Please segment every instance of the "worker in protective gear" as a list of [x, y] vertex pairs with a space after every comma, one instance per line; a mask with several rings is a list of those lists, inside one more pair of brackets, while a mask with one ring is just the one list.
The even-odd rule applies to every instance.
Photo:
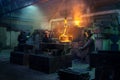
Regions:
[[[86, 59], [87, 57], [87, 61], [89, 64], [89, 54], [91, 54], [94, 50], [95, 52], [95, 36], [96, 35], [92, 34], [91, 30], [87, 30], [89, 31], [85, 31], [86, 41], [86, 43], [81, 47], [80, 48], [80, 52], [86, 50], [87, 50]], [[89, 70], [93, 69], [89, 66], [88, 69]]]
[[93, 35], [93, 33], [89, 30], [85, 32], [86, 40], [87, 38], [86, 42], [83, 47], [80, 47], [80, 50], [85, 50], [83, 49], [89, 48], [89, 51], [88, 52], [90, 53], [95, 50], [95, 42], [94, 44], [95, 40], [95, 35]]

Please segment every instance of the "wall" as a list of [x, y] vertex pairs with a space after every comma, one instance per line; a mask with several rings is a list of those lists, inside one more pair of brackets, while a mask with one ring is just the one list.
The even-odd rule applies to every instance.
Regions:
[[7, 46], [8, 46], [12, 48], [15, 48], [13, 47], [17, 46], [18, 43], [17, 38], [19, 34], [19, 32], [12, 31], [8, 31], [10, 32], [7, 32], [7, 36], [6, 34], [7, 38], [6, 42]]
[[6, 33], [6, 28], [2, 27], [0, 27], [0, 48], [4, 48], [6, 45], [6, 38], [7, 40]]
[[14, 48], [17, 44], [17, 42], [18, 44], [17, 39], [19, 32], [11, 31], [7, 31], [6, 28], [2, 27], [0, 27], [0, 48]]

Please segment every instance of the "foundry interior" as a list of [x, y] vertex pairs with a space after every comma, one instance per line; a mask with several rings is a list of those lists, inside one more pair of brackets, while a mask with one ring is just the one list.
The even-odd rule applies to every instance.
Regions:
[[0, 80], [120, 80], [120, 22], [120, 0], [0, 0]]

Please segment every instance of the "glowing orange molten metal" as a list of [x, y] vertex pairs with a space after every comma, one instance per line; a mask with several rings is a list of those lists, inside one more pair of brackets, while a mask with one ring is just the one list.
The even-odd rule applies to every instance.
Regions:
[[59, 36], [60, 43], [61, 42], [71, 42], [73, 37], [71, 36], [62, 34], [62, 35]]
[[62, 33], [59, 37], [60, 42], [71, 42], [73, 38], [73, 36], [71, 36], [67, 34], [66, 35], [67, 27], [68, 27], [67, 24], [67, 20], [65, 18], [64, 22], [64, 26], [65, 28], [63, 34]]

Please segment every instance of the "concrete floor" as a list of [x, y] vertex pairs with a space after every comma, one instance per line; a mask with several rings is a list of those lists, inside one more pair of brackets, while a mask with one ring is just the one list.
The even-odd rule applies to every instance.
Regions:
[[[2, 50], [0, 53], [0, 80], [59, 80], [57, 73], [47, 74], [43, 73], [39, 71], [36, 71], [31, 69], [26, 66], [24, 66], [12, 64], [9, 63], [10, 53], [12, 50]], [[72, 67], [69, 68], [72, 69], [73, 69], [78, 72], [85, 71], [88, 66], [88, 64], [85, 64], [78, 61], [73, 61], [72, 63]], [[94, 69], [91, 71], [89, 71], [91, 78], [92, 80], [94, 77]]]

